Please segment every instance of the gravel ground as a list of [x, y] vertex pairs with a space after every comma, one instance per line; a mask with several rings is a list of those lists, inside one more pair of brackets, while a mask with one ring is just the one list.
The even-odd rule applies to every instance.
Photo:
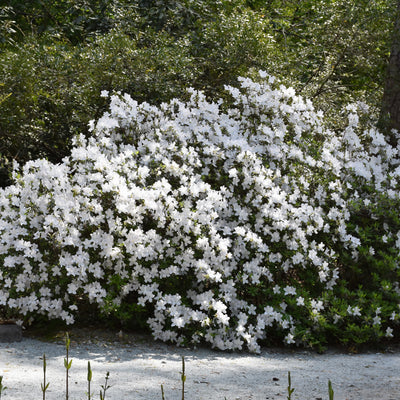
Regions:
[[[287, 399], [287, 373], [291, 372], [293, 392], [292, 399], [315, 400], [328, 398], [328, 379], [332, 381], [336, 400], [352, 399], [363, 400], [400, 400], [400, 349], [384, 353], [345, 354], [331, 349], [322, 355], [303, 350], [289, 351], [265, 349], [259, 356], [242, 353], [224, 353], [207, 349], [184, 349], [157, 342], [144, 335], [122, 335], [86, 330], [78, 330], [71, 333], [70, 356], [73, 360], [69, 376], [70, 400], [87, 399], [87, 362], [90, 361], [93, 372], [92, 388], [96, 399], [99, 399], [100, 386], [104, 384], [106, 373], [110, 373], [109, 383], [111, 387], [106, 393], [106, 400], [161, 400], [161, 383], [164, 388], [166, 400], [181, 399], [181, 380], [182, 355], [185, 359], [186, 370], [185, 399], [190, 400], [258, 400]], [[3, 384], [8, 387], [1, 398], [13, 400], [42, 399], [40, 385], [43, 378], [42, 355], [46, 353], [47, 365], [47, 380], [51, 382], [45, 399], [52, 400], [65, 399], [65, 371], [64, 366], [65, 348], [62, 338], [44, 341], [24, 335], [22, 342], [0, 343], [0, 373], [3, 377]]]

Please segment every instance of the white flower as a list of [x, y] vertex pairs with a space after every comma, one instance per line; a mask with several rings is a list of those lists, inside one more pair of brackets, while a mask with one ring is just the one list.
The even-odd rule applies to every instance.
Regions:
[[300, 296], [296, 299], [296, 304], [299, 306], [304, 306], [305, 302], [304, 304], [304, 298]]
[[347, 312], [348, 314], [352, 316], [361, 316], [361, 311], [358, 306], [353, 307], [349, 306], [348, 305]]
[[317, 300], [319, 301], [313, 299], [312, 301], [311, 299], [311, 306], [314, 312], [318, 312], [323, 310], [324, 308], [323, 302], [321, 300]]
[[334, 324], [336, 324], [340, 321], [342, 317], [340, 315], [336, 314], [334, 316], [334, 321], [333, 319]]
[[[338, 256], [343, 251], [358, 261], [363, 243], [362, 226], [353, 228], [355, 205], [370, 207], [383, 195], [396, 202], [400, 177], [397, 152], [375, 128], [363, 130], [355, 105], [348, 108], [349, 124], [341, 131], [329, 131], [322, 113], [315, 110], [311, 102], [296, 95], [293, 89], [277, 85], [265, 71], [259, 71], [260, 80], [240, 79], [241, 88], [227, 88], [233, 97], [234, 105], [222, 101], [210, 102], [202, 93], [192, 90], [187, 104], [175, 99], [158, 107], [145, 103], [139, 104], [127, 95], [112, 95], [103, 89], [100, 96], [110, 98], [110, 109], [96, 122], [89, 122], [90, 136], [79, 135], [74, 138], [70, 155], [57, 165], [44, 160], [33, 160], [21, 167], [15, 166], [13, 185], [0, 190], [0, 303], [23, 314], [34, 313], [71, 322], [79, 310], [75, 304], [77, 294], [100, 308], [107, 304], [120, 305], [132, 297], [150, 313], [148, 324], [156, 338], [183, 343], [182, 328], [195, 332], [189, 340], [203, 340], [220, 349], [241, 349], [245, 344], [250, 351], [259, 351], [258, 339], [265, 337], [266, 329], [291, 329], [299, 324], [305, 329], [308, 322], [300, 321], [285, 302], [272, 305], [262, 295], [261, 285], [272, 288], [274, 295], [294, 296], [297, 306], [311, 305], [310, 326], [315, 327], [330, 314], [322, 300], [326, 290], [333, 290], [339, 279]], [[387, 247], [392, 237], [397, 253], [400, 248], [400, 233], [388, 224], [381, 227], [379, 216], [374, 220]], [[347, 315], [361, 317], [360, 307], [347, 305]], [[284, 338], [287, 344], [295, 343], [293, 330]], [[296, 278], [302, 286], [303, 297], [297, 295], [300, 286], [290, 286]], [[399, 285], [392, 281], [387, 284], [399, 295]], [[381, 324], [380, 312], [377, 308], [373, 324]], [[392, 313], [391, 320], [397, 320], [398, 314]], [[334, 314], [335, 324], [341, 318]], [[314, 293], [314, 299], [304, 293]]]
[[176, 328], [181, 328], [185, 326], [185, 322], [183, 317], [181, 316], [174, 316], [172, 319], [171, 325], [174, 326], [178, 327]]
[[373, 319], [373, 325], [380, 325], [381, 323], [381, 316], [380, 318], [377, 314]]
[[385, 334], [386, 337], [392, 338], [393, 336], [393, 329], [389, 327], [387, 327]]
[[279, 294], [281, 293], [281, 289], [280, 286], [276, 285], [273, 287], [273, 293], [275, 294]]
[[284, 289], [284, 295], [296, 295], [296, 289], [294, 287], [290, 286], [286, 286]]
[[293, 344], [295, 343], [294, 336], [294, 335], [290, 333], [288, 334], [287, 334], [285, 338], [285, 342], [288, 344]]
[[78, 289], [78, 288], [77, 284], [72, 282], [68, 285], [68, 289], [67, 290], [69, 294], [76, 294]]
[[266, 71], [260, 70], [259, 72], [259, 76], [262, 78], [266, 78], [268, 75]]

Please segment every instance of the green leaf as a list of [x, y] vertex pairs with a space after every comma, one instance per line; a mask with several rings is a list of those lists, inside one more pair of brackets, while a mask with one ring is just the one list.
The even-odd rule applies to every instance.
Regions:
[[328, 384], [329, 396], [329, 400], [334, 400], [334, 392], [333, 390], [331, 381], [329, 379]]
[[68, 363], [67, 359], [64, 359], [64, 366], [68, 371], [71, 367], [73, 359], [72, 361], [71, 359]]

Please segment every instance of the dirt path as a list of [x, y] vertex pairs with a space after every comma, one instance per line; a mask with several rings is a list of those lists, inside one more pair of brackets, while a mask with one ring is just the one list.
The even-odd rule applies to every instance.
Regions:
[[[83, 331], [72, 336], [70, 356], [73, 360], [70, 372], [70, 400], [87, 399], [87, 361], [91, 362], [93, 377], [92, 387], [97, 400], [107, 372], [110, 372], [110, 388], [105, 395], [108, 400], [161, 400], [161, 383], [164, 388], [166, 400], [181, 399], [181, 379], [182, 355], [185, 359], [186, 373], [185, 400], [258, 400], [287, 399], [288, 371], [290, 371], [294, 390], [292, 398], [307, 400], [328, 399], [328, 379], [332, 381], [336, 400], [400, 400], [400, 351], [383, 353], [347, 354], [331, 351], [321, 355], [306, 351], [282, 351], [264, 350], [260, 355], [238, 354], [228, 354], [207, 349], [182, 349], [152, 341], [150, 337], [134, 335], [120, 337], [114, 334], [102, 335], [89, 335]], [[65, 371], [63, 365], [65, 350], [62, 339], [51, 342], [45, 342], [26, 336], [21, 342], [0, 345], [0, 375], [4, 375], [3, 384], [8, 387], [3, 398], [15, 400], [42, 399], [40, 384], [43, 378], [42, 355], [47, 354], [47, 378], [50, 383], [46, 399], [51, 400], [65, 399]]]

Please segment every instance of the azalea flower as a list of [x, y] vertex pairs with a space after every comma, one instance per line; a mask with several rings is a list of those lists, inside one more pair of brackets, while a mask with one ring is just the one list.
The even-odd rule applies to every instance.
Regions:
[[[299, 307], [311, 305], [310, 326], [317, 331], [319, 322], [330, 318], [329, 298], [343, 277], [338, 257], [345, 252], [356, 262], [366, 253], [377, 256], [384, 245], [400, 251], [400, 233], [387, 224], [382, 226], [382, 240], [372, 247], [357, 227], [352, 227], [354, 214], [360, 206], [372, 212], [379, 204], [379, 196], [397, 200], [400, 184], [398, 149], [386, 142], [385, 136], [372, 127], [361, 131], [360, 105], [352, 105], [347, 109], [348, 126], [333, 132], [326, 127], [323, 113], [316, 110], [311, 102], [297, 95], [293, 89], [280, 85], [263, 70], [258, 81], [247, 78], [238, 79], [240, 87], [227, 87], [231, 101], [209, 101], [203, 93], [190, 89], [187, 103], [174, 99], [159, 106], [138, 103], [128, 95], [101, 92], [101, 96], [110, 99], [110, 110], [89, 125], [91, 136], [76, 135], [70, 155], [57, 165], [45, 160], [34, 160], [23, 166], [14, 165], [14, 184], [0, 190], [0, 303], [26, 320], [40, 316], [59, 318], [71, 324], [80, 311], [78, 305], [87, 301], [103, 312], [122, 309], [131, 302], [146, 309], [148, 327], [156, 338], [177, 343], [205, 341], [220, 349], [240, 349], [246, 346], [251, 351], [259, 351], [258, 341], [265, 339], [272, 330], [287, 344], [295, 343], [295, 327], [304, 323], [304, 318], [298, 318]], [[397, 319], [397, 314], [387, 317], [377, 310], [373, 323], [386, 326], [388, 318]], [[348, 316], [362, 316], [360, 307], [344, 304]], [[400, 293], [398, 282], [389, 282], [395, 295]], [[347, 318], [334, 314], [334, 323], [343, 323]]]

